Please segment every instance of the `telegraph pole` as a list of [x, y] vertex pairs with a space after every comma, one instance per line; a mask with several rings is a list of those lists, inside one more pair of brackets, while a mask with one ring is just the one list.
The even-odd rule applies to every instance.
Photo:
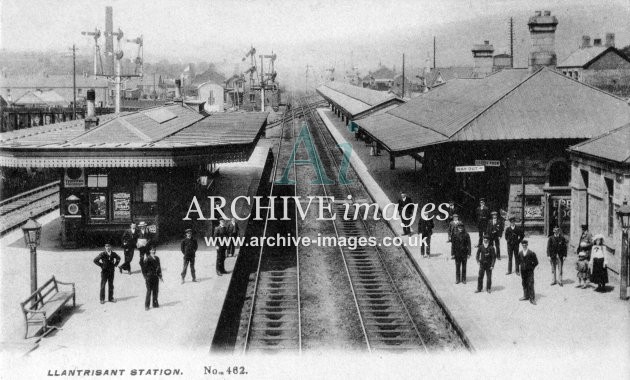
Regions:
[[436, 69], [436, 38], [434, 35], [433, 42], [433, 69]]
[[511, 68], [514, 68], [514, 53], [513, 49], [514, 41], [513, 22], [513, 18], [511, 17], [510, 17], [510, 54]]
[[402, 59], [402, 96], [401, 96], [404, 100], [405, 90], [405, 55], [403, 52]]
[[76, 50], [74, 43], [72, 48], [73, 56], [73, 120], [76, 120], [77, 116], [76, 115], [76, 105], [77, 101], [76, 96]]

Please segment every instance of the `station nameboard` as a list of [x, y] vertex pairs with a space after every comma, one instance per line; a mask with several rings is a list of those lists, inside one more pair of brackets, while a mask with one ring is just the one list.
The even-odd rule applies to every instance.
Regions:
[[485, 170], [485, 166], [456, 166], [455, 168], [455, 172], [458, 173], [477, 172], [484, 172]]
[[475, 160], [475, 165], [478, 166], [483, 166], [500, 167], [501, 163], [500, 160]]

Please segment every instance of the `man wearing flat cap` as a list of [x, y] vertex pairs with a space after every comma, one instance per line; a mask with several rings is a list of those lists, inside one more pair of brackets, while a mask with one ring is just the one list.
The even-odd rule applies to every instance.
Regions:
[[499, 261], [501, 259], [500, 252], [500, 239], [503, 234], [504, 225], [503, 220], [498, 217], [498, 212], [494, 211], [491, 214], [491, 220], [487, 223], [486, 234], [488, 236], [490, 243], [495, 247], [496, 257]]
[[101, 268], [100, 297], [100, 303], [105, 304], [105, 291], [106, 283], [108, 286], [108, 298], [109, 302], [116, 302], [114, 296], [114, 279], [115, 269], [118, 265], [121, 259], [119, 255], [112, 251], [112, 245], [110, 240], [105, 245], [105, 251], [102, 252], [92, 261]]
[[520, 273], [520, 263], [518, 254], [519, 250], [519, 246], [521, 242], [524, 238], [524, 232], [521, 226], [517, 226], [515, 217], [509, 217], [509, 226], [505, 230], [505, 239], [507, 243], [508, 269], [506, 275], [512, 274], [512, 261], [514, 256], [515, 262], [515, 271], [518, 276]]
[[198, 244], [196, 240], [192, 236], [192, 229], [185, 229], [185, 237], [181, 243], [181, 251], [183, 255], [183, 269], [181, 273], [182, 285], [185, 281], [185, 277], [187, 272], [188, 266], [190, 263], [190, 270], [192, 278], [192, 282], [196, 282], [195, 262], [196, 252], [198, 248]]
[[[563, 275], [563, 266], [564, 260], [567, 254], [567, 241], [562, 235], [561, 230], [557, 225], [553, 230], [553, 235], [549, 237], [547, 247], [547, 255], [550, 261], [553, 278], [551, 284], [552, 286], [558, 283], [562, 287], [563, 285], [562, 277]], [[556, 272], [559, 274], [559, 281], [557, 281]]]
[[519, 253], [520, 269], [524, 296], [519, 300], [524, 301], [529, 300], [531, 304], [536, 305], [534, 286], [534, 270], [538, 264], [537, 256], [534, 252], [528, 249], [528, 241], [524, 239], [521, 243], [522, 249]]
[[485, 198], [479, 198], [479, 205], [476, 210], [477, 225], [478, 231], [478, 242], [477, 246], [480, 246], [482, 243], [483, 235], [485, 234], [490, 214], [490, 212], [485, 202]]
[[492, 279], [492, 271], [496, 261], [495, 250], [494, 245], [490, 244], [488, 236], [484, 236], [482, 243], [478, 248], [476, 256], [476, 259], [479, 265], [478, 281], [476, 293], [482, 292], [484, 273], [487, 278], [486, 283], [486, 289], [487, 293], [491, 293]]

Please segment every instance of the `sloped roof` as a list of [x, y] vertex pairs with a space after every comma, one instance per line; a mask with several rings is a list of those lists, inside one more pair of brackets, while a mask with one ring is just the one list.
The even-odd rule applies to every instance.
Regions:
[[619, 163], [630, 164], [630, 123], [618, 128], [586, 141], [570, 147], [569, 151], [579, 154], [584, 154], [595, 157], [601, 158]]
[[29, 91], [17, 99], [13, 104], [22, 105], [35, 105], [58, 106], [64, 106], [69, 104], [69, 101], [64, 98], [53, 90], [47, 91]]
[[86, 132], [83, 120], [31, 128], [0, 134], [0, 165], [19, 167], [25, 166], [42, 167], [165, 167], [202, 164], [210, 160], [219, 162], [247, 160], [265, 124], [268, 113], [237, 113], [206, 117], [186, 107], [171, 105], [135, 112], [100, 116], [100, 125]]
[[385, 125], [375, 128], [375, 116], [370, 116], [357, 122], [361, 128], [385, 145], [387, 149], [394, 152], [421, 148], [425, 146], [452, 141], [490, 141], [503, 140], [573, 138], [590, 138], [609, 130], [613, 126], [630, 122], [630, 107], [621, 99], [572, 79], [545, 67], [530, 76], [527, 69], [512, 69], [500, 71], [482, 79], [454, 79], [386, 113], [393, 117], [377, 120]]
[[567, 58], [557, 65], [557, 68], [580, 67], [584, 66], [601, 55], [610, 48], [609, 47], [603, 46], [593, 46], [585, 48], [580, 48], [571, 53]]
[[345, 110], [353, 116], [360, 114], [389, 101], [400, 101], [396, 96], [387, 92], [373, 90], [335, 81], [325, 83], [325, 84], [317, 88], [318, 93], [327, 99]]

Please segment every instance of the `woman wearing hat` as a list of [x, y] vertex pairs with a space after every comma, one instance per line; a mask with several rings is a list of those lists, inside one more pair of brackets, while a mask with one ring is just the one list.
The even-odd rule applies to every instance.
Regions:
[[597, 284], [597, 290], [600, 291], [604, 289], [606, 283], [608, 283], [607, 264], [603, 236], [599, 234], [594, 237], [594, 243], [591, 250], [590, 264], [591, 272], [591, 282]]

